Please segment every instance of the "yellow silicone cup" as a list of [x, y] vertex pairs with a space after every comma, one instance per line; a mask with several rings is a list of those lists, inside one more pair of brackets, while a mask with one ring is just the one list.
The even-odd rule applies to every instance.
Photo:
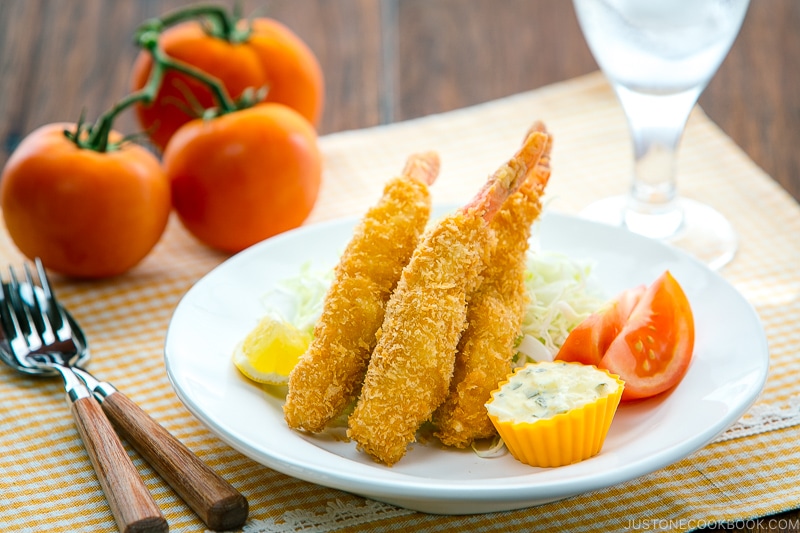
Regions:
[[[576, 463], [596, 455], [601, 449], [620, 401], [625, 383], [618, 376], [601, 369], [596, 369], [616, 380], [619, 386], [615, 392], [600, 398], [593, 402], [560, 414], [533, 422], [500, 421], [496, 416], [490, 414], [489, 417], [514, 458], [528, 465], [538, 467], [556, 467]], [[518, 368], [492, 392], [490, 403], [494, 400], [494, 395], [522, 368]]]

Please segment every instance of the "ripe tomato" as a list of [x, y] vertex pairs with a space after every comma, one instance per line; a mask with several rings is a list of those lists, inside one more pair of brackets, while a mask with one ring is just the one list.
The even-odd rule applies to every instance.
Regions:
[[[45, 267], [73, 277], [96, 278], [117, 275], [127, 271], [142, 260], [159, 240], [166, 226], [171, 208], [168, 182], [156, 157], [143, 148], [131, 143], [125, 143], [118, 149], [102, 153], [79, 147], [64, 135], [64, 129], [75, 129], [75, 124], [57, 123], [43, 126], [26, 137], [8, 160], [0, 180], [0, 202], [8, 232], [20, 251], [29, 258], [40, 257]], [[120, 135], [112, 132], [112, 140], [119, 140]]]
[[558, 355], [561, 359], [592, 365], [599, 366], [602, 358], [613, 341], [618, 335], [647, 288], [643, 285], [625, 291], [597, 312], [590, 315], [571, 331], [561, 348]]
[[625, 383], [623, 400], [645, 398], [658, 394], [675, 386], [685, 375], [692, 357], [694, 342], [694, 325], [692, 312], [686, 295], [674, 277], [667, 270], [649, 288], [639, 287], [622, 293], [609, 307], [589, 317], [571, 332], [555, 359], [596, 365], [620, 376]]
[[[284, 104], [296, 110], [314, 125], [320, 120], [324, 101], [324, 79], [318, 60], [306, 44], [284, 25], [269, 18], [257, 18], [249, 22], [252, 31], [244, 43], [233, 43], [208, 34], [197, 20], [181, 23], [164, 31], [159, 40], [159, 46], [172, 58], [195, 67], [216, 78], [224, 85], [229, 95], [236, 100], [248, 86], [257, 89], [268, 86], [266, 101]], [[215, 105], [212, 94], [204, 84], [182, 73], [170, 71], [164, 77], [155, 101], [150, 105], [138, 104], [136, 110], [139, 121], [157, 147], [163, 150], [171, 137], [180, 126], [198, 116], [190, 111], [198, 104], [204, 109]], [[133, 87], [136, 91], [145, 85], [153, 65], [149, 52], [142, 51], [137, 57], [133, 67], [132, 80]], [[239, 21], [240, 28], [249, 21]]]
[[298, 112], [314, 125], [318, 125], [324, 106], [324, 77], [320, 66], [314, 54], [302, 40], [288, 28], [275, 20], [266, 18], [256, 18], [251, 21], [252, 33], [247, 43], [257, 55], [264, 70], [268, 89], [266, 101], [285, 104]]
[[171, 186], [174, 207], [185, 227], [202, 242], [226, 252], [236, 252], [264, 239], [300, 225], [308, 215], [316, 200], [321, 180], [321, 157], [317, 146], [315, 130], [308, 121], [291, 109], [281, 104], [268, 103], [220, 116], [210, 120], [195, 119], [181, 127], [169, 142], [163, 155], [163, 165]]

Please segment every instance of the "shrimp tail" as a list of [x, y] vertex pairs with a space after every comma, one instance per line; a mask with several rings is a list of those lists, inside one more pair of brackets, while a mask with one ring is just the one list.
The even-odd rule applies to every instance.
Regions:
[[403, 175], [416, 180], [429, 186], [433, 184], [439, 173], [440, 167], [440, 158], [436, 152], [424, 152], [413, 156], [408, 159], [401, 175]]
[[519, 189], [527, 179], [530, 170], [535, 168], [550, 142], [550, 137], [547, 133], [540, 131], [532, 131], [526, 138], [520, 150], [505, 164], [498, 169], [487, 181], [471, 202], [461, 209], [468, 210], [475, 210], [488, 222], [501, 207], [507, 198]]
[[551, 156], [553, 137], [548, 132], [545, 125], [542, 121], [536, 121], [526, 134], [525, 139], [536, 133], [546, 134], [547, 138], [545, 142], [545, 147], [539, 159], [533, 168], [533, 172], [526, 177], [523, 187], [535, 189], [539, 196], [543, 195], [544, 190], [548, 183], [551, 173]]

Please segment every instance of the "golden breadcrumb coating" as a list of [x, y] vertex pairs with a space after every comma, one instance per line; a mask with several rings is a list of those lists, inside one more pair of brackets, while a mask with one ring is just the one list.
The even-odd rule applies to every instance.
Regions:
[[348, 436], [356, 441], [359, 448], [379, 462], [391, 465], [402, 458], [420, 426], [429, 419], [448, 394], [458, 342], [466, 323], [468, 298], [481, 282], [481, 273], [497, 241], [488, 223], [502, 204], [522, 183], [529, 169], [537, 163], [549, 138], [543, 134], [529, 136], [521, 150], [492, 176], [470, 204], [443, 219], [426, 233], [405, 269], [399, 283], [388, 304], [385, 318], [378, 335], [378, 342], [370, 360], [361, 395], [354, 411], [349, 418]]
[[288, 426], [318, 433], [351, 402], [359, 392], [371, 353], [376, 343], [375, 334], [383, 321], [386, 304], [428, 221], [431, 205], [428, 187], [438, 175], [439, 160], [435, 152], [410, 156], [402, 175], [388, 182], [378, 203], [368, 211], [356, 229], [335, 270], [334, 280], [325, 298], [322, 314], [315, 328], [312, 343], [290, 375], [284, 413]]
[[[484, 280], [471, 296], [467, 316], [467, 326], [460, 339], [448, 397], [432, 417], [437, 429], [435, 435], [447, 446], [466, 447], [476, 439], [491, 437], [497, 434], [485, 407], [491, 393], [510, 372], [516, 343], [528, 300], [525, 279], [526, 257], [532, 224], [539, 217], [541, 210], [540, 198], [550, 177], [549, 157], [551, 146], [549, 142], [544, 154], [521, 188], [505, 202], [490, 224], [497, 236], [497, 244], [482, 275]], [[538, 122], [534, 131], [545, 132], [544, 125]]]
[[378, 343], [372, 355], [360, 398], [349, 420], [348, 436], [354, 439], [362, 449], [381, 462], [391, 465], [403, 456], [421, 424], [430, 418], [433, 411], [446, 397], [453, 368], [455, 349], [466, 319], [467, 296], [479, 282], [485, 259], [484, 255], [493, 247], [493, 233], [482, 217], [459, 212], [434, 227], [415, 251], [388, 306]]

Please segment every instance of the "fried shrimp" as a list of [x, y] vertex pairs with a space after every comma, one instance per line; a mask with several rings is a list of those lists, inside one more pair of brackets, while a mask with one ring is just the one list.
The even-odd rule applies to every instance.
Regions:
[[[521, 188], [506, 201], [491, 223], [498, 241], [483, 273], [481, 284], [471, 296], [467, 312], [467, 326], [462, 335], [457, 349], [453, 376], [448, 397], [434, 414], [433, 421], [437, 428], [435, 435], [447, 446], [466, 447], [476, 439], [494, 436], [496, 432], [484, 406], [496, 386], [511, 370], [514, 349], [527, 303], [527, 293], [524, 280], [527, 253], [531, 226], [541, 213], [540, 198], [549, 179], [550, 141], [545, 151]], [[544, 125], [538, 122], [531, 131], [546, 133]]]
[[284, 413], [288, 426], [318, 433], [351, 402], [358, 393], [376, 340], [375, 335], [383, 321], [386, 304], [428, 221], [431, 205], [428, 187], [437, 178], [440, 158], [433, 152], [410, 156], [401, 175], [388, 182], [378, 203], [368, 211], [356, 229], [335, 270], [333, 282], [325, 298], [322, 314], [315, 328], [313, 341], [290, 374]]
[[427, 421], [448, 393], [458, 340], [465, 325], [468, 295], [479, 285], [481, 272], [495, 243], [494, 233], [488, 224], [507, 197], [517, 190], [528, 172], [538, 161], [546, 146], [548, 135], [539, 133], [530, 136], [521, 150], [492, 176], [473, 201], [440, 221], [426, 232], [403, 272], [397, 287], [387, 305], [386, 315], [378, 336], [378, 342], [370, 360], [360, 398], [349, 420], [348, 436], [356, 441], [358, 447], [379, 462], [391, 465], [402, 458], [420, 426]]

